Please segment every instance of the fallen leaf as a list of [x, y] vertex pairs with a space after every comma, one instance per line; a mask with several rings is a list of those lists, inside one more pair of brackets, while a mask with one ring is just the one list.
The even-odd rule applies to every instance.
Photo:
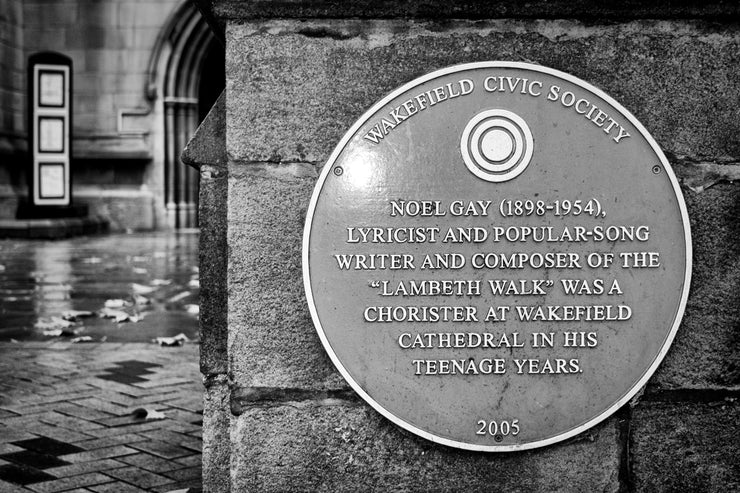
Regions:
[[168, 302], [173, 303], [181, 300], [191, 295], [191, 292], [187, 291], [184, 291], [170, 298], [169, 298]]
[[173, 280], [158, 279], [154, 279], [149, 283], [153, 286], [166, 286], [171, 284]]
[[121, 308], [125, 306], [126, 306], [126, 304], [125, 300], [119, 299], [109, 299], [105, 301], [104, 306], [107, 308]]
[[34, 326], [37, 329], [45, 330], [60, 329], [64, 329], [69, 328], [74, 326], [76, 324], [59, 317], [53, 316], [48, 319], [44, 319], [44, 318], [37, 320]]
[[97, 313], [103, 318], [111, 318], [115, 320], [115, 322], [120, 323], [129, 321], [135, 323], [139, 321], [140, 317], [128, 314], [127, 312], [120, 310], [113, 309], [107, 308], [103, 308]]
[[62, 313], [62, 319], [70, 321], [75, 321], [79, 318], [89, 317], [94, 315], [94, 313], [90, 311], [68, 310]]
[[101, 308], [98, 313], [100, 317], [105, 318], [116, 318], [119, 314], [123, 313], [127, 315], [126, 313], [121, 310], [112, 309], [107, 307], [102, 309]]
[[135, 262], [146, 262], [150, 259], [148, 257], [144, 256], [135, 256], [131, 259]]
[[191, 279], [188, 284], [188, 287], [195, 288], [199, 288], [200, 286], [199, 279]]
[[148, 270], [144, 268], [136, 267], [135, 267], [132, 269], [134, 274], [147, 274], [148, 272]]
[[84, 329], [82, 327], [74, 329], [68, 328], [60, 328], [48, 328], [43, 330], [42, 335], [49, 337], [62, 337], [60, 336], [70, 337], [76, 335]]
[[144, 296], [138, 294], [134, 294], [133, 296], [134, 302], [136, 305], [148, 305], [152, 302], [151, 301], [150, 299]]
[[199, 305], [195, 304], [186, 304], [185, 307], [186, 312], [192, 315], [199, 315]]
[[172, 337], [158, 337], [152, 341], [162, 346], [182, 346], [186, 342], [191, 341], [185, 334], [181, 333], [177, 335]]
[[143, 284], [132, 283], [131, 285], [133, 293], [138, 294], [147, 294], [151, 293], [156, 290], [156, 288], [151, 286], [141, 285]]
[[81, 337], [76, 337], [72, 339], [71, 340], [72, 343], [82, 343], [93, 342], [93, 340], [91, 336], [79, 336]]
[[4, 265], [0, 264], [0, 272], [4, 272], [6, 268], [5, 267]]
[[98, 257], [90, 257], [82, 259], [82, 263], [91, 264], [96, 264], [102, 262], [102, 259]]
[[142, 408], [136, 408], [132, 413], [135, 419], [154, 420], [159, 420], [166, 419], [166, 415], [163, 413], [154, 409]]

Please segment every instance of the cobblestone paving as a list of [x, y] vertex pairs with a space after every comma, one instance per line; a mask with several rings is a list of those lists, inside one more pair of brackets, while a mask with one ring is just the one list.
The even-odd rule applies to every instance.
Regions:
[[[198, 340], [198, 233], [178, 231], [81, 237], [57, 241], [0, 240], [0, 492], [162, 492], [187, 489], [191, 492], [201, 490], [202, 385], [198, 367], [198, 342], [175, 347], [163, 347], [151, 342], [156, 337], [183, 335], [193, 341]], [[110, 316], [109, 309], [126, 320]], [[94, 342], [72, 343], [78, 338]]]
[[139, 492], [144, 491], [165, 492], [190, 488], [190, 492], [201, 490], [202, 385], [198, 367], [198, 345], [190, 344], [180, 347], [162, 347], [149, 343], [104, 343], [76, 344], [60, 342], [0, 342], [0, 492]]

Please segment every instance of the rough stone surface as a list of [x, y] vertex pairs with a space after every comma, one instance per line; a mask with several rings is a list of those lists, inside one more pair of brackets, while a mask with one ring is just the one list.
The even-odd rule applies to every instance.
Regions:
[[[534, 2], [525, 9], [508, 2], [394, 2], [391, 9], [379, 14], [387, 3], [315, 1], [287, 2], [200, 1], [226, 26], [227, 56], [226, 147], [228, 154], [228, 342], [230, 391], [212, 402], [230, 408], [231, 489], [237, 491], [720, 491], [738, 489], [738, 404], [733, 399], [740, 383], [737, 328], [740, 321], [739, 188], [732, 182], [740, 157], [740, 34], [732, 21], [738, 8], [718, 3], [703, 7], [687, 2], [674, 9], [659, 1], [629, 11], [631, 4], [587, 6], [580, 2]], [[460, 63], [486, 60], [527, 61], [571, 73], [605, 91], [636, 116], [671, 158], [682, 186], [693, 231], [694, 266], [692, 288], [684, 319], [672, 347], [636, 406], [567, 442], [529, 452], [483, 455], [435, 445], [400, 429], [367, 406], [349, 390], [325, 354], [311, 322], [301, 283], [301, 243], [305, 215], [318, 170], [349, 127], [378, 100], [395, 88], [433, 70]], [[559, 6], [582, 20], [553, 20]], [[682, 19], [698, 13], [695, 18], [724, 20], [720, 23]], [[223, 434], [226, 413], [213, 431]], [[504, 16], [520, 19], [474, 20]], [[273, 16], [282, 20], [256, 20]]]
[[740, 8], [730, 2], [715, 0], [703, 2], [683, 2], [630, 0], [619, 2], [596, 2], [585, 0], [540, 0], [523, 3], [515, 0], [507, 0], [494, 2], [477, 0], [456, 1], [452, 2], [441, 0], [414, 0], [401, 2], [394, 0], [363, 0], [348, 2], [333, 0], [258, 0], [254, 1], [234, 0], [195, 0], [202, 6], [212, 8], [220, 18], [235, 19], [258, 18], [390, 18], [396, 17], [409, 18], [508, 18], [512, 17], [535, 18], [593, 18], [597, 19], [668, 18], [719, 18], [726, 19], [740, 16]]
[[702, 403], [656, 402], [643, 402], [633, 410], [631, 433], [631, 471], [635, 491], [667, 492], [672, 491], [738, 491], [740, 487], [740, 447], [738, 440], [738, 430], [740, 426], [740, 406], [736, 400], [727, 400], [722, 402]]
[[296, 161], [323, 162], [347, 129], [365, 110], [394, 88], [432, 70], [464, 62], [499, 60], [528, 61], [568, 72], [606, 91], [635, 115], [667, 152], [704, 159], [740, 157], [740, 106], [736, 103], [740, 87], [740, 35], [729, 27], [698, 22], [636, 21], [611, 25], [589, 25], [573, 21], [502, 20], [498, 21], [403, 22], [397, 21], [275, 21], [229, 25], [227, 36], [228, 149], [232, 159], [246, 161]]
[[200, 325], [202, 341], [201, 350], [201, 371], [205, 376], [227, 373], [227, 291], [226, 282], [227, 246], [226, 242], [227, 220], [227, 185], [225, 107], [225, 94], [223, 92], [182, 153], [183, 162], [200, 169], [199, 204], [200, 234], [199, 255], [201, 294]]
[[227, 344], [227, 297], [226, 272], [227, 250], [226, 240], [227, 222], [227, 184], [225, 106], [225, 94], [223, 92], [182, 153], [183, 162], [200, 170], [199, 202], [200, 232], [199, 256], [201, 301], [200, 306], [200, 321], [201, 341], [200, 370], [204, 376], [205, 386], [203, 420], [203, 480], [204, 492], [226, 492], [230, 491], [229, 395], [226, 373], [228, 365]]
[[226, 132], [225, 122], [226, 106], [226, 94], [224, 90], [219, 97], [182, 152], [181, 159], [184, 163], [197, 168], [205, 164], [220, 168], [226, 168], [226, 148], [225, 144]]
[[225, 93], [222, 94], [183, 152], [182, 158], [184, 162], [200, 169], [199, 204], [200, 230], [199, 258], [200, 274], [200, 322], [201, 340], [200, 369], [205, 381], [203, 424], [203, 484], [205, 492], [229, 492], [230, 488], [229, 393], [226, 374], [228, 367], [227, 342], [227, 246], [227, 184], [225, 110]]
[[230, 416], [228, 403], [229, 397], [229, 390], [225, 378], [215, 378], [207, 381], [204, 398], [203, 425], [203, 486], [205, 492], [213, 492], [226, 493], [230, 491], [230, 459], [231, 451], [229, 435]]
[[225, 373], [227, 369], [227, 302], [226, 269], [227, 257], [226, 234], [227, 180], [225, 168], [219, 168], [204, 164], [201, 168], [200, 189], [199, 193], [200, 241], [199, 252], [201, 297], [200, 322], [202, 341], [201, 370], [204, 375]]
[[[728, 67], [737, 66], [738, 34], [699, 23], [670, 24], [644, 21], [607, 26], [589, 26], [571, 21], [451, 23], [447, 24], [378, 22], [360, 24], [346, 21], [332, 23], [273, 21], [262, 24], [231, 25], [228, 32], [227, 78], [230, 109], [227, 113], [228, 145], [233, 169], [247, 169], [249, 162], [309, 161], [320, 164], [358, 116], [389, 90], [428, 71], [454, 63], [495, 58], [536, 61], [574, 74], [602, 88], [633, 111], [669, 154], [723, 159], [740, 154], [736, 96], [740, 91], [740, 77]], [[246, 181], [236, 177], [231, 183], [231, 280], [241, 287], [232, 291], [233, 348], [234, 370], [239, 385], [312, 387], [311, 372], [319, 376], [319, 388], [330, 370], [310, 323], [300, 283], [300, 235], [313, 180], [264, 179], [258, 183], [252, 176]], [[667, 387], [711, 388], [738, 384], [737, 338], [732, 335], [740, 317], [736, 297], [740, 271], [737, 259], [737, 187], [724, 184], [697, 193], [684, 187], [692, 224], [695, 250], [693, 287], [686, 315], [673, 347], [652, 383]], [[299, 356], [309, 348], [318, 348], [322, 357], [310, 356], [323, 370], [308, 370]], [[729, 296], [734, 301], [720, 311], [715, 305]], [[269, 362], [276, 353], [287, 367]], [[711, 91], [702, 74], [713, 73]], [[236, 327], [249, 327], [249, 333], [237, 334]], [[254, 350], [261, 356], [250, 358], [243, 355]], [[721, 108], [710, 114], [701, 109], [708, 107]], [[257, 223], [268, 233], [253, 230]]]
[[710, 388], [737, 387], [740, 383], [740, 342], [737, 335], [737, 328], [740, 324], [740, 225], [737, 220], [740, 215], [740, 187], [732, 184], [719, 184], [698, 194], [688, 189], [683, 190], [688, 209], [692, 232], [693, 258], [692, 285], [683, 322], [669, 352], [650, 383], [666, 388]]
[[232, 435], [232, 459], [233, 489], [237, 491], [440, 491], [522, 492], [527, 491], [591, 491], [614, 492], [618, 491], [619, 434], [615, 419], [611, 419], [571, 441], [536, 451], [505, 454], [485, 454], [462, 451], [431, 443], [401, 430], [366, 405], [337, 400], [289, 403], [283, 406], [251, 409], [236, 419]]
[[228, 268], [229, 288], [229, 341], [230, 377], [240, 386], [314, 388], [333, 388], [345, 386], [322, 347], [311, 321], [303, 287], [301, 265], [301, 244], [306, 211], [316, 177], [314, 168], [309, 165], [249, 165], [229, 164], [229, 212], [228, 225], [229, 263]]

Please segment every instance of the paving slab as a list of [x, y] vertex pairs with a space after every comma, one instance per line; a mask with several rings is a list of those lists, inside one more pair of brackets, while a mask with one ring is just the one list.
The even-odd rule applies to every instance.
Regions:
[[[65, 492], [69, 491], [128, 492], [177, 490], [185, 486], [196, 492], [201, 489], [202, 405], [192, 397], [202, 395], [203, 389], [198, 363], [200, 345], [189, 343], [180, 347], [164, 347], [151, 343], [95, 343], [83, 345], [68, 343], [0, 342], [0, 371], [4, 375], [0, 401], [0, 491]], [[100, 378], [115, 373], [137, 378], [127, 383]], [[157, 419], [144, 419], [141, 409], [158, 411]], [[178, 370], [176, 382], [172, 376], [173, 367]], [[44, 372], [49, 372], [51, 378], [42, 378]], [[147, 381], [147, 389], [137, 386]]]
[[[189, 487], [191, 492], [202, 490], [201, 469], [203, 387], [199, 367], [199, 233], [195, 230], [92, 236], [51, 241], [0, 238], [0, 388], [0, 492], [115, 492], [170, 491]], [[163, 347], [153, 341], [159, 337], [172, 337], [182, 333], [188, 338], [183, 346]], [[91, 341], [83, 344], [72, 342], [83, 335]]]

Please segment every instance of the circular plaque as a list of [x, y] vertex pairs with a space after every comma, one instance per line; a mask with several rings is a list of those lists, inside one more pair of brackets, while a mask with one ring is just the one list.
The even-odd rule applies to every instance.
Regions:
[[565, 440], [601, 422], [628, 401], [648, 380], [668, 350], [684, 312], [691, 276], [691, 242], [686, 209], [674, 172], [653, 138], [627, 110], [600, 90], [568, 74], [526, 63], [489, 62], [461, 65], [430, 73], [401, 87], [373, 106], [344, 136], [321, 173], [308, 210], [303, 243], [304, 283], [312, 318], [327, 353], [352, 388], [377, 411], [401, 427], [435, 442], [470, 450], [499, 452], [529, 449]]

